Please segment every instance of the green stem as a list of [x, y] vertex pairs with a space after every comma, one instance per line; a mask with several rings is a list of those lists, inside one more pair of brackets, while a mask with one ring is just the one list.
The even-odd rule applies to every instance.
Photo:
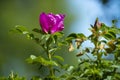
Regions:
[[[50, 52], [49, 54], [49, 45], [46, 45], [47, 48], [46, 51], [48, 58], [51, 62], [52, 59], [52, 56]], [[50, 72], [49, 75], [53, 77], [54, 75], [54, 71], [52, 65], [50, 65], [49, 68]]]
[[98, 47], [99, 37], [99, 33], [95, 33], [97, 34], [96, 37], [94, 45], [95, 45], [95, 49], [97, 54], [97, 61], [98, 61], [97, 65], [99, 66], [101, 62], [101, 56], [100, 58], [99, 54], [100, 56]]

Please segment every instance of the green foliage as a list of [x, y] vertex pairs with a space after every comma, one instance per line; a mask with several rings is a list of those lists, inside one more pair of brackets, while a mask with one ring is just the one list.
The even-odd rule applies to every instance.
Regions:
[[12, 71], [7, 79], [7, 77], [0, 77], [0, 80], [27, 80], [23, 77], [19, 77], [16, 73], [15, 75]]
[[[73, 68], [69, 74], [68, 76], [66, 72], [67, 77], [66, 75], [66, 80], [69, 75], [71, 77], [74, 76], [75, 80], [107, 80], [119, 80], [120, 78], [116, 75], [120, 75], [120, 54], [120, 46], [117, 45], [120, 45], [119, 39], [120, 33], [120, 29], [115, 26], [115, 21], [112, 21], [113, 23], [112, 27], [109, 27], [104, 24], [99, 22], [98, 19], [96, 19], [94, 26], [92, 24], [90, 30], [93, 33], [90, 36], [86, 37], [85, 38], [82, 42], [82, 44], [84, 40], [89, 41], [91, 41], [94, 45], [94, 47], [89, 47], [86, 46], [84, 50], [82, 47], [77, 48], [80, 49], [80, 53], [76, 55], [78, 56], [76, 57], [80, 57], [80, 61], [78, 66]], [[65, 39], [69, 42], [67, 43], [71, 43], [73, 39], [78, 39], [77, 34], [73, 33], [72, 33]], [[110, 54], [113, 54], [114, 58], [109, 60], [105, 58], [104, 57]], [[83, 58], [81, 57], [86, 55], [89, 58]], [[92, 58], [88, 56], [90, 55], [88, 54], [92, 54], [93, 56]], [[80, 39], [84, 38], [82, 37], [78, 38]], [[76, 46], [78, 46], [78, 45], [77, 43]], [[79, 45], [79, 46], [83, 46], [81, 45]], [[99, 26], [98, 24], [99, 23]]]
[[[49, 75], [43, 77], [44, 80], [54, 80], [52, 79], [57, 80], [55, 79], [59, 80], [58, 79], [55, 75], [56, 70], [58, 72], [60, 72], [59, 68], [55, 68], [57, 67], [61, 67], [62, 63], [60, 63], [64, 61], [64, 59], [60, 56], [56, 55], [56, 51], [61, 47], [66, 44], [63, 43], [65, 43], [63, 39], [62, 39], [64, 35], [62, 32], [57, 32], [53, 34], [46, 34], [44, 33], [40, 30], [36, 28], [32, 30], [32, 31], [36, 33], [37, 34], [34, 34], [30, 32], [23, 26], [16, 26], [15, 28], [10, 31], [20, 33], [26, 36], [28, 40], [29, 39], [34, 40], [37, 44], [41, 46], [41, 47], [44, 51], [43, 55], [44, 54], [46, 54], [47, 57], [38, 56], [32, 55], [27, 59], [26, 60], [28, 63], [33, 64], [40, 64], [42, 66], [49, 68]], [[41, 80], [40, 77], [33, 77], [32, 80]], [[39, 37], [35, 35], [38, 34], [39, 34]]]
[[77, 39], [86, 40], [86, 36], [84, 34], [80, 33], [76, 34], [77, 33], [72, 33], [68, 35], [66, 39], [67, 42], [71, 42], [73, 39]]
[[58, 66], [58, 65], [55, 61], [51, 60], [48, 60], [40, 56], [37, 57], [33, 55], [31, 55], [30, 58], [27, 59], [27, 62], [33, 64], [34, 63], [38, 63], [44, 66]]
[[[120, 37], [120, 29], [116, 27], [116, 20], [113, 20], [112, 22], [112, 26], [110, 27], [104, 24], [105, 23], [100, 23], [97, 18], [94, 25], [93, 26], [92, 24], [90, 29], [91, 33], [88, 37], [86, 36], [82, 33], [73, 33], [69, 34], [64, 40], [64, 33], [60, 32], [57, 32], [53, 34], [46, 34], [44, 33], [40, 30], [36, 28], [31, 31], [33, 31], [41, 36], [38, 37], [34, 34], [29, 32], [24, 26], [16, 26], [14, 30], [12, 30], [10, 31], [17, 32], [24, 34], [28, 39], [32, 39], [33, 40], [43, 48], [44, 52], [43, 54], [46, 54], [46, 57], [40, 56], [36, 56], [32, 54], [26, 61], [31, 64], [40, 64], [40, 65], [48, 68], [49, 70], [49, 75], [43, 76], [43, 78], [38, 77], [34, 77], [30, 80], [120, 80]], [[78, 66], [73, 66], [66, 64], [66, 65], [61, 63], [64, 62], [64, 58], [56, 54], [57, 50], [61, 49], [62, 46], [67, 46], [65, 45], [69, 46], [69, 49], [67, 50], [71, 51], [75, 49], [74, 48], [78, 49], [79, 53], [75, 56], [79, 57], [78, 59], [79, 63]], [[7, 78], [2, 78], [0, 79], [7, 80], [26, 80], [24, 79], [12, 74], [12, 77], [14, 79], [10, 79], [11, 77]], [[84, 45], [83, 43], [85, 42], [88, 41], [94, 45], [92, 47], [88, 46], [83, 47]], [[108, 58], [104, 57], [109, 55], [111, 54], [115, 57], [112, 59], [106, 59]], [[56, 72], [60, 72], [58, 73], [65, 72], [59, 76], [56, 76]], [[92, 57], [90, 56], [88, 55], [92, 55]], [[83, 57], [86, 56], [86, 58]]]

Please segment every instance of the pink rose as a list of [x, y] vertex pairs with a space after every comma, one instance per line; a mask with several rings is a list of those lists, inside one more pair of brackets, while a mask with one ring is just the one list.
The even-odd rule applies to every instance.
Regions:
[[64, 28], [64, 19], [65, 15], [63, 14], [54, 14], [50, 13], [46, 14], [43, 12], [42, 14], [41, 12], [39, 19], [40, 25], [42, 29], [43, 32], [46, 33], [52, 34], [56, 32], [62, 31]]

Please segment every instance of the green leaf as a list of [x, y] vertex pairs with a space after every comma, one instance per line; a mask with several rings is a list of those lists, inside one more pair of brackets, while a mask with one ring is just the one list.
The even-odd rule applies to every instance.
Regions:
[[34, 60], [36, 61], [34, 62], [38, 62], [45, 66], [53, 65], [57, 66], [57, 63], [54, 61], [50, 61], [45, 59], [40, 56]]
[[107, 32], [104, 36], [104, 38], [108, 40], [113, 39], [117, 38], [116, 37], [113, 33], [109, 32], [108, 34]]
[[45, 35], [47, 34], [43, 35], [42, 35], [41, 39], [45, 39], [46, 41], [52, 36], [49, 34]]
[[56, 43], [57, 43], [58, 37], [59, 36], [55, 35], [53, 37], [53, 42]]
[[28, 39], [34, 39], [34, 37], [35, 39], [34, 34], [28, 32], [27, 28], [23, 26], [17, 25], [18, 26], [14, 26], [16, 27], [10, 31], [20, 33], [26, 35]]
[[64, 42], [58, 42], [58, 46], [61, 47], [59, 46], [67, 45], [67, 42], [63, 41]]
[[120, 52], [119, 54], [120, 50], [116, 50], [114, 53], [115, 58], [119, 60], [120, 60]]
[[105, 43], [106, 45], [107, 41], [105, 40], [101, 40], [100, 43]]
[[117, 73], [114, 75], [115, 79], [116, 80], [120, 80], [120, 73]]
[[56, 34], [57, 37], [61, 37], [65, 34], [62, 32], [57, 32], [52, 35], [55, 36]]
[[34, 37], [35, 39], [34, 34], [30, 33], [31, 34], [27, 34], [27, 38], [30, 39], [34, 39]]
[[59, 60], [64, 61], [64, 59], [60, 56], [54, 55], [53, 57]]
[[76, 33], [72, 33], [69, 35], [67, 36], [70, 37], [77, 38], [77, 34]]
[[37, 57], [34, 55], [30, 55], [30, 58], [28, 58], [25, 60], [29, 63], [33, 63], [34, 61]]
[[70, 36], [69, 34], [65, 40], [70, 43], [73, 39], [78, 39], [76, 38], [84, 40], [86, 39], [86, 37], [84, 34], [80, 33], [76, 34], [77, 33], [71, 33]]
[[16, 73], [11, 72], [8, 78], [6, 79], [0, 79], [1, 80], [27, 80], [23, 77], [18, 76]]
[[110, 41], [106, 44], [110, 47], [108, 48], [111, 48], [111, 50], [115, 50], [116, 49], [116, 45], [115, 45], [113, 40]]
[[72, 42], [72, 40], [77, 38], [77, 34], [75, 33], [71, 33], [70, 36], [69, 34], [65, 40], [70, 43]]
[[[47, 43], [48, 44], [49, 43], [49, 40], [48, 40], [51, 36], [50, 34], [44, 34], [44, 35], [41, 35], [41, 37], [38, 40], [40, 40], [38, 41], [40, 44], [44, 44], [45, 45]], [[47, 42], [48, 41], [48, 42]]]
[[69, 66], [67, 70], [68, 71], [70, 72], [71, 71], [74, 69], [74, 66]]
[[101, 62], [103, 68], [108, 68], [108, 70], [110, 66], [111, 68], [112, 62], [108, 60], [102, 60], [102, 64]]
[[37, 33], [44, 34], [44, 32], [42, 30], [35, 28], [31, 31], [33, 31]]
[[30, 58], [33, 60], [37, 58], [35, 55], [30, 55]]
[[113, 65], [109, 67], [115, 68], [117, 68], [115, 69], [119, 68], [119, 65]]
[[115, 28], [113, 27], [109, 29], [111, 31], [115, 33], [116, 34], [120, 34], [120, 28]]
[[64, 33], [62, 32], [57, 32], [52, 35], [53, 38], [53, 42], [55, 43], [59, 42], [57, 41], [60, 40], [64, 35]]
[[111, 37], [116, 38], [116, 33], [112, 31], [109, 31], [109, 33], [113, 36]]
[[80, 39], [86, 40], [86, 36], [84, 34], [80, 33], [78, 33], [77, 36], [77, 38], [82, 38]]
[[50, 53], [53, 55], [58, 48], [53, 48], [49, 50], [49, 54]]
[[113, 49], [111, 48], [105, 48], [105, 51], [108, 53], [112, 53], [113, 51]]
[[51, 36], [49, 36], [46, 42], [47, 45], [50, 45], [53, 41], [53, 37]]
[[28, 34], [29, 33], [26, 27], [18, 25], [14, 27], [16, 28], [15, 29], [19, 32], [23, 34]]
[[65, 70], [69, 70], [67, 69], [71, 66], [67, 64], [66, 64], [61, 67], [61, 68]]
[[107, 79], [104, 80], [112, 80], [112, 76], [107, 76]]
[[60, 73], [60, 70], [56, 68], [54, 68], [54, 71], [56, 71]]
[[67, 37], [65, 40], [70, 43], [71, 43], [73, 39], [76, 39], [72, 37]]
[[27, 62], [30, 63], [40, 63], [45, 66], [51, 66], [49, 65], [54, 66], [58, 66], [58, 65], [55, 61], [44, 59], [46, 58], [40, 57], [42, 56], [37, 57], [33, 55], [31, 55], [30, 58], [27, 59]]

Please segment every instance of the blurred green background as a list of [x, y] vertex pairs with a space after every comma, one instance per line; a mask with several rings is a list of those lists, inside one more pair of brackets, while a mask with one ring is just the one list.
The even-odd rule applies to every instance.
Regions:
[[[26, 76], [30, 77], [30, 76], [39, 74], [38, 67], [34, 66], [30, 65], [32, 64], [26, 64], [28, 63], [24, 60], [27, 58], [32, 54], [39, 55], [45, 55], [42, 53], [40, 53], [41, 51], [40, 47], [34, 42], [30, 40], [26, 39], [26, 37], [22, 35], [18, 34], [10, 33], [9, 30], [13, 28], [17, 25], [21, 25], [26, 26], [32, 33], [32, 29], [35, 28], [40, 28], [39, 23], [39, 14], [42, 12], [50, 13], [51, 12], [57, 14], [57, 13], [61, 13], [66, 15], [65, 22], [65, 27], [64, 31], [66, 35], [68, 34], [69, 30], [69, 26], [73, 19], [73, 16], [71, 12], [70, 14], [68, 7], [67, 9], [66, 1], [64, 0], [58, 0], [60, 1], [54, 0], [0, 0], [0, 38], [0, 76], [8, 76], [11, 70], [17, 73], [21, 76]], [[74, 64], [77, 59], [72, 55], [76, 55], [75, 54], [68, 53], [66, 49], [62, 50], [62, 54], [60, 51], [59, 54], [66, 58], [64, 63], [68, 62], [70, 64]]]
[[[25, 76], [30, 77], [34, 75], [39, 75], [38, 67], [34, 65], [28, 64], [27, 63], [25, 60], [27, 58], [32, 54], [45, 56], [43, 55], [45, 54], [41, 53], [41, 49], [34, 41], [26, 39], [26, 37], [22, 35], [18, 34], [10, 33], [9, 30], [13, 28], [17, 25], [21, 25], [26, 26], [32, 33], [32, 29], [35, 28], [40, 28], [39, 23], [39, 16], [41, 12], [45, 12], [48, 13], [53, 12], [51, 13], [57, 14], [61, 13], [66, 15], [65, 20], [65, 27], [64, 31], [65, 35], [67, 35], [72, 32], [82, 32], [86, 34], [86, 35], [90, 34], [88, 31], [89, 25], [93, 23], [94, 23], [95, 18], [98, 17], [101, 19], [99, 20], [106, 23], [109, 25], [111, 24], [111, 20], [115, 18], [118, 18], [116, 19], [120, 20], [119, 14], [120, 14], [119, 6], [120, 2], [119, 0], [75, 0], [77, 1], [71, 0], [24, 0], [0, 0], [0, 76], [8, 76], [11, 70], [12, 71], [16, 72], [21, 76]], [[75, 57], [76, 53], [75, 52], [69, 53], [68, 52], [66, 47], [61, 51], [63, 52], [59, 51], [58, 50], [59, 54], [65, 58], [65, 62], [63, 63], [67, 63], [71, 65], [76, 65], [77, 63], [77, 58]]]

